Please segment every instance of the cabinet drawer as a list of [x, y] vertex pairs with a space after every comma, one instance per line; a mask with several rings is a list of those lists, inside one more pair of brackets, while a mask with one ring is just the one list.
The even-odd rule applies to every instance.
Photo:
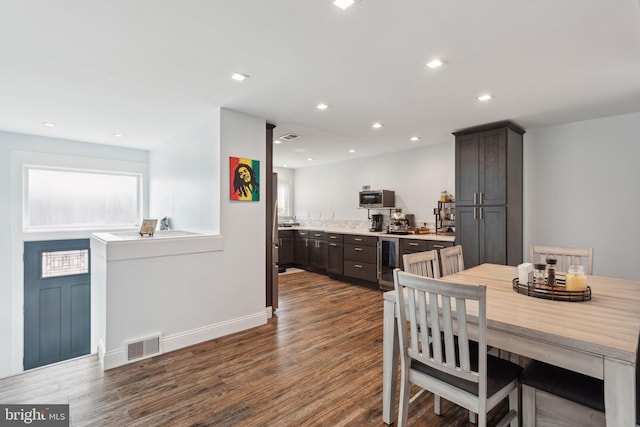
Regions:
[[442, 249], [446, 247], [450, 247], [454, 245], [453, 242], [441, 241], [429, 241], [429, 250], [433, 250], [434, 249], [438, 250]]
[[294, 230], [278, 230], [278, 237], [281, 238], [294, 238]]
[[332, 242], [343, 242], [343, 236], [342, 234], [328, 233], [326, 235], [327, 241]]
[[377, 264], [377, 246], [369, 246], [357, 245], [345, 243], [344, 246], [344, 259], [347, 260], [357, 261], [367, 263]]
[[311, 230], [310, 232], [309, 230], [309, 238], [312, 239], [321, 240], [325, 240], [326, 238], [326, 233], [322, 231], [315, 231]]
[[344, 235], [344, 243], [359, 245], [370, 246], [377, 246], [377, 236], [350, 235]]
[[344, 262], [344, 275], [350, 277], [356, 278], [373, 282], [377, 282], [377, 268], [376, 264], [346, 260]]
[[429, 247], [429, 241], [425, 240], [404, 239], [400, 239], [401, 241], [401, 248], [403, 252], [418, 252], [430, 250]]

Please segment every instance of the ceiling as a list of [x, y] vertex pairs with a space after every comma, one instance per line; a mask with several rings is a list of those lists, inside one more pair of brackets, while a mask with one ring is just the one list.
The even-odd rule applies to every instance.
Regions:
[[[451, 141], [452, 130], [509, 119], [528, 130], [599, 117], [640, 111], [640, 4], [638, 0], [460, 0], [454, 1], [414, 0], [360, 0], [344, 12], [326, 0], [109, 0], [0, 0], [0, 126], [2, 130], [98, 143], [150, 149], [223, 107], [263, 118], [276, 125], [275, 136], [294, 132], [302, 137], [274, 146], [275, 166], [304, 167]], [[446, 62], [438, 69], [428, 69], [425, 64], [437, 56]], [[234, 71], [251, 76], [241, 83], [229, 78]], [[494, 98], [482, 103], [476, 97], [489, 92]], [[376, 131], [371, 125], [378, 120], [385, 125]], [[322, 112], [315, 107], [321, 102], [330, 106]]]

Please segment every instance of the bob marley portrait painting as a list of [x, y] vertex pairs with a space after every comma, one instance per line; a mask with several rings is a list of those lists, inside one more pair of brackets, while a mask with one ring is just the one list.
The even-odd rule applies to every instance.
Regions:
[[230, 157], [230, 199], [242, 201], [259, 201], [259, 181], [260, 171], [259, 160], [254, 160], [235, 157]]

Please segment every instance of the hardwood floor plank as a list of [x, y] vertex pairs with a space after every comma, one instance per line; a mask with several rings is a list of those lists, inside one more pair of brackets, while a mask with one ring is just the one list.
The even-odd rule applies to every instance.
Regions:
[[[28, 372], [0, 380], [0, 403], [69, 403], [73, 426], [384, 426], [381, 413], [382, 397], [382, 292], [307, 272], [280, 276], [280, 306], [275, 317], [263, 326], [102, 372], [95, 357], [85, 358]], [[418, 426], [471, 426], [465, 410], [443, 400], [443, 416], [434, 416], [432, 394], [425, 394], [410, 412], [409, 423]]]

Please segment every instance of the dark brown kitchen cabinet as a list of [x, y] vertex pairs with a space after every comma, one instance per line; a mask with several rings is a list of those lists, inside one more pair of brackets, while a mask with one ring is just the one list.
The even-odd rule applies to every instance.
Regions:
[[328, 263], [328, 243], [326, 239], [326, 233], [319, 231], [309, 231], [309, 265], [321, 271], [326, 271]]
[[281, 266], [288, 266], [294, 264], [295, 260], [295, 234], [293, 230], [278, 230], [278, 264]]
[[309, 265], [309, 231], [303, 230], [297, 230], [295, 237], [295, 253], [294, 257], [296, 265], [304, 268]]
[[517, 265], [522, 262], [523, 227], [522, 222], [523, 197], [522, 192], [522, 147], [524, 130], [511, 122], [502, 122], [454, 132], [455, 138], [455, 159], [456, 243], [462, 245], [465, 267], [471, 267], [486, 262], [513, 265]]
[[343, 234], [327, 233], [328, 251], [328, 259], [327, 272], [330, 273], [341, 275], [343, 274], [344, 251]]
[[402, 256], [406, 254], [435, 250], [439, 250], [445, 247], [453, 246], [453, 242], [435, 240], [415, 239], [402, 238], [400, 241], [400, 264], [404, 270], [404, 265], [402, 260]]
[[378, 276], [377, 256], [378, 252], [378, 239], [374, 236], [350, 235], [343, 235], [344, 246], [344, 259], [343, 272], [344, 276], [365, 280], [371, 282], [377, 282]]

